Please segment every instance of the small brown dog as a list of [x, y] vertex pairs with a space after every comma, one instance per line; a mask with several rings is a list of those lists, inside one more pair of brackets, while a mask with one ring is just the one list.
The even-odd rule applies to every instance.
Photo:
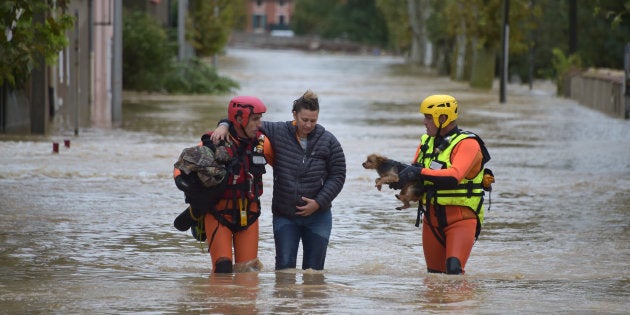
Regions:
[[[398, 173], [408, 165], [390, 159], [381, 155], [373, 153], [367, 156], [367, 159], [361, 165], [366, 169], [375, 169], [380, 177], [375, 180], [377, 189], [380, 191], [383, 184], [395, 183], [399, 181]], [[397, 199], [403, 202], [403, 206], [397, 207], [395, 208], [398, 210], [409, 208], [411, 201], [419, 201], [422, 193], [418, 187], [416, 182], [410, 182], [401, 188], [401, 193], [395, 195]]]

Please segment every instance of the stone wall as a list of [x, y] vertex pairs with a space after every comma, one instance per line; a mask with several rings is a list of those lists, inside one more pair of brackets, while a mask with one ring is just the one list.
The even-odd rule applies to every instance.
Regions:
[[575, 100], [583, 105], [600, 111], [615, 117], [627, 119], [629, 115], [628, 100], [625, 95], [624, 84], [625, 79], [623, 71], [618, 70], [600, 69], [590, 69], [586, 71], [572, 74], [565, 78], [564, 96]]

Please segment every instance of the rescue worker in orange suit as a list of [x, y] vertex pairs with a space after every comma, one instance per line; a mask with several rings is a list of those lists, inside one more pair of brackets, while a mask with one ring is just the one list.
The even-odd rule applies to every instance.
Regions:
[[[208, 243], [214, 273], [229, 273], [241, 271], [256, 271], [261, 269], [262, 265], [258, 259], [258, 250], [259, 228], [258, 219], [261, 209], [259, 197], [263, 194], [262, 176], [265, 172], [266, 161], [264, 157], [263, 147], [264, 137], [259, 130], [262, 124], [261, 118], [266, 111], [266, 107], [260, 99], [252, 96], [237, 96], [230, 101], [228, 107], [228, 118], [231, 122], [230, 135], [224, 144], [231, 158], [227, 166], [226, 185], [221, 197], [217, 202], [205, 215], [203, 222], [205, 233], [205, 238]], [[185, 192], [187, 184], [178, 169], [174, 169], [175, 184]], [[202, 141], [211, 141], [209, 133], [202, 137]], [[232, 244], [234, 248], [234, 260], [232, 253]]]
[[484, 217], [484, 190], [490, 190], [489, 185], [495, 180], [490, 170], [484, 171], [485, 163], [491, 158], [483, 142], [476, 134], [461, 130], [457, 127], [458, 104], [455, 98], [449, 95], [431, 95], [423, 100], [420, 106], [420, 113], [424, 114], [424, 123], [426, 130], [416, 151], [412, 164], [399, 172], [400, 181], [390, 186], [396, 190], [411, 181], [419, 183], [423, 192], [419, 205], [416, 227], [422, 219], [422, 245], [428, 273], [465, 274], [465, 266], [481, 228]]

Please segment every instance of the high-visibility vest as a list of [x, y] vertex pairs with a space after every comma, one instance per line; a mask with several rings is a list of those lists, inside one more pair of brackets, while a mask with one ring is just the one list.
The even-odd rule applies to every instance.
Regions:
[[[454, 189], [432, 189], [434, 185], [431, 181], [424, 181], [425, 192], [422, 198], [422, 203], [427, 205], [427, 192], [434, 192], [437, 197], [437, 205], [449, 205], [466, 206], [472, 209], [477, 215], [481, 224], [483, 223], [484, 213], [483, 201], [484, 191], [482, 185], [484, 170], [483, 166], [473, 179], [463, 178]], [[435, 155], [434, 140], [426, 134], [423, 135], [421, 141], [421, 153], [419, 151], [417, 163], [421, 164], [424, 168], [430, 168], [432, 161], [438, 161], [444, 164], [446, 168], [451, 168], [451, 162], [450, 157], [454, 147], [461, 141], [468, 138], [478, 138], [475, 134], [462, 131], [451, 136], [446, 147], [442, 149]], [[430, 203], [435, 205], [436, 200], [431, 197]], [[480, 146], [483, 145], [480, 141]]]

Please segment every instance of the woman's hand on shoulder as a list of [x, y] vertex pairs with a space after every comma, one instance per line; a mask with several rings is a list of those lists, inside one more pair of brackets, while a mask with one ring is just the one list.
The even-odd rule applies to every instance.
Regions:
[[229, 131], [229, 127], [225, 126], [224, 124], [220, 124], [212, 133], [211, 135], [211, 139], [215, 144], [220, 142], [221, 140], [226, 141], [228, 140]]

